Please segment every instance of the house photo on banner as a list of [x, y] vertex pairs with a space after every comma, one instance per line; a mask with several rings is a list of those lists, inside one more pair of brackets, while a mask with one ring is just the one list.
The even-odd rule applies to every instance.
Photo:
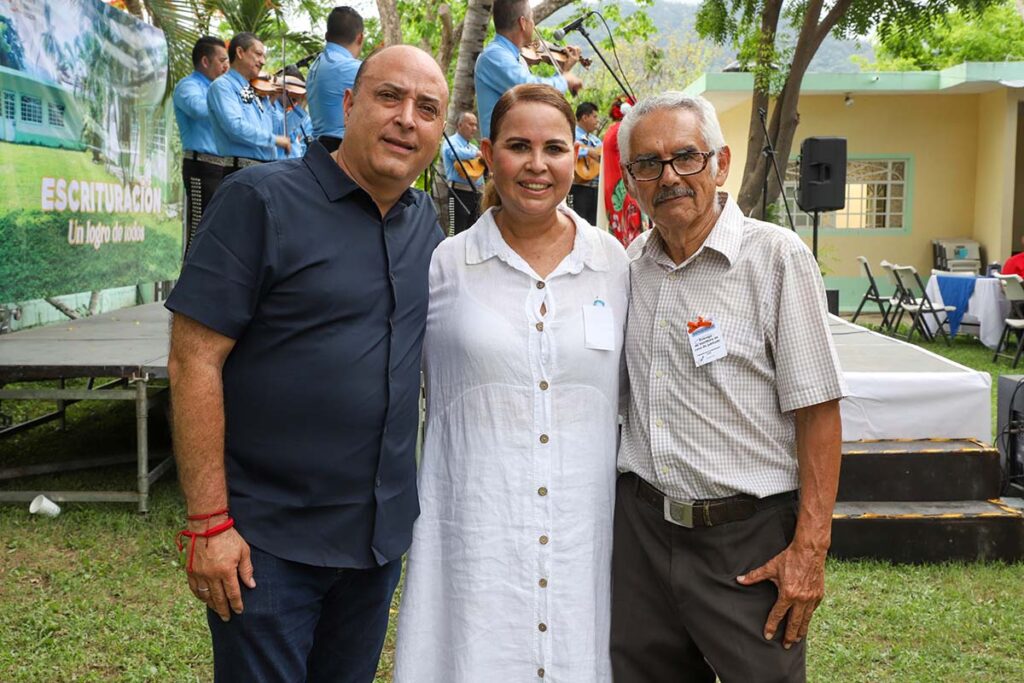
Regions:
[[5, 191], [0, 194], [0, 307], [22, 306], [33, 300], [173, 279], [180, 268], [181, 234], [178, 204], [180, 189], [168, 140], [173, 138], [173, 118], [168, 101], [163, 100], [167, 76], [167, 45], [162, 31], [98, 0], [0, 0], [0, 173]]

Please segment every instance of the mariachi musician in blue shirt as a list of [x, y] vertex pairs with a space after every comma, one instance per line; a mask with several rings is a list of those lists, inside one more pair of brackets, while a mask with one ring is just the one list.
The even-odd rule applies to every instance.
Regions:
[[453, 235], [462, 232], [472, 226], [479, 217], [479, 194], [484, 182], [484, 166], [480, 151], [471, 141], [476, 136], [478, 129], [477, 117], [471, 112], [467, 111], [459, 114], [456, 118], [456, 132], [441, 143], [441, 153], [446, 179], [451, 187], [452, 193], [449, 197], [449, 233]]
[[174, 89], [172, 100], [183, 152], [182, 175], [185, 188], [185, 208], [183, 213], [185, 225], [185, 248], [190, 243], [204, 211], [222, 179], [224, 167], [220, 164], [210, 122], [207, 104], [207, 93], [212, 82], [229, 69], [228, 55], [225, 43], [219, 37], [203, 36], [195, 44], [192, 51], [193, 72], [179, 81]]
[[576, 93], [582, 86], [582, 80], [567, 71], [579, 61], [579, 49], [573, 46], [566, 46], [567, 59], [562, 67], [563, 73], [550, 77], [537, 76], [530, 73], [520, 54], [521, 49], [532, 42], [535, 26], [530, 0], [495, 0], [493, 6], [493, 17], [496, 34], [478, 58], [475, 67], [475, 81], [481, 138], [489, 137], [491, 117], [495, 104], [506, 91], [521, 83], [539, 83], [551, 85], [564, 94], [567, 90]]
[[313, 134], [332, 153], [339, 145], [345, 131], [343, 108], [342, 104], [345, 91], [352, 88], [361, 62], [358, 57], [362, 50], [364, 39], [364, 25], [362, 17], [351, 6], [334, 7], [328, 16], [324, 50], [310, 66], [307, 82], [309, 110]]
[[275, 134], [275, 115], [269, 99], [254, 90], [250, 82], [258, 77], [265, 62], [265, 47], [253, 33], [243, 32], [234, 36], [229, 43], [229, 61], [232, 67], [210, 86], [207, 99], [213, 133], [219, 155], [227, 158], [232, 163], [226, 170], [225, 175], [243, 167], [276, 159], [276, 146], [290, 150], [290, 141], [286, 136]]

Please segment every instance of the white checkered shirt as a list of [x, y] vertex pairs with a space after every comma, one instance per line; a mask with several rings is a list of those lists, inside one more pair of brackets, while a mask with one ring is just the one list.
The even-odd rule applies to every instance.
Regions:
[[[658, 230], [649, 231], [631, 244], [631, 297], [625, 345], [631, 390], [619, 456], [619, 470], [633, 472], [674, 498], [682, 500], [716, 498], [742, 493], [762, 497], [798, 488], [794, 410], [843, 397], [847, 391], [830, 334], [823, 285], [817, 265], [807, 246], [791, 231], [745, 217], [733, 199], [720, 192], [721, 215], [704, 243], [694, 255], [678, 266], [666, 255]], [[687, 323], [700, 317], [713, 322], [724, 338], [728, 356], [696, 368], [687, 335]]]

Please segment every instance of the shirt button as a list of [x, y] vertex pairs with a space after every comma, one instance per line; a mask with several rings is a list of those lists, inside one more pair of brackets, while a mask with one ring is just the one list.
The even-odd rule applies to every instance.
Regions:
[[548, 584], [548, 582], [546, 578], [541, 578], [538, 583], [541, 588], [546, 588]]
[[549, 387], [549, 383], [546, 381], [544, 381], [543, 380], [539, 383], [539, 387], [542, 391], [546, 391]]
[[668, 324], [667, 320], [662, 320], [659, 322], [659, 326], [663, 328], [665, 328], [669, 325]]
[[538, 281], [536, 284], [536, 288], [539, 289], [544, 289], [546, 284], [542, 281]]
[[539, 438], [540, 443], [545, 444], [549, 443], [549, 436], [545, 434], [541, 434]]
[[548, 543], [549, 539], [547, 535], [541, 535], [539, 539], [539, 543], [542, 545], [546, 545]]
[[377, 477], [375, 481], [375, 483], [376, 487], [380, 487], [382, 485], [382, 481], [380, 477]]
[[543, 678], [545, 674], [545, 670], [543, 668], [539, 668], [537, 673], [538, 677]]
[[544, 323], [542, 322], [537, 322], [535, 326], [538, 332], [539, 331], [543, 331], [544, 327]]
[[538, 495], [542, 497], [547, 495], [548, 491], [545, 487], [540, 487], [538, 490]]
[[547, 630], [547, 626], [543, 623], [539, 623], [538, 627], [539, 631], [544, 632], [548, 631]]
[[664, 372], [659, 370], [660, 371], [656, 371], [656, 378], [661, 378], [664, 376]]
[[396, 278], [394, 274], [395, 273], [389, 273], [389, 277], [391, 281], [391, 282], [395, 282]]
[[664, 425], [664, 423], [662, 419], [657, 419], [656, 422], [656, 426], [659, 427], [663, 427]]

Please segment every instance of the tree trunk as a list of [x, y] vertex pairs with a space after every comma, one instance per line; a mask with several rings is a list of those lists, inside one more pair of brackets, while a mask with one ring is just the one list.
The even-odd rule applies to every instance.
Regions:
[[482, 51], [487, 32], [492, 6], [492, 0], [469, 0], [464, 21], [449, 107], [446, 131], [449, 135], [455, 132], [455, 117], [463, 111], [473, 111], [475, 90], [474, 69], [477, 58]]
[[81, 317], [79, 313], [54, 297], [46, 297], [45, 301], [54, 307], [69, 318], [74, 320]]
[[[842, 15], [847, 11], [853, 0], [838, 0], [821, 20], [822, 0], [811, 0], [805, 11], [804, 20], [793, 55], [791, 68], [782, 91], [775, 102], [768, 134], [773, 142], [780, 171], [784, 177], [799, 120], [798, 104], [802, 80], [811, 61], [822, 43]], [[763, 174], [767, 171], [769, 175], [767, 204], [772, 204], [779, 196], [781, 188], [773, 169], [769, 167], [770, 161], [762, 156], [755, 168], [753, 176], [744, 176], [740, 194], [746, 197], [753, 196], [760, 199]], [[761, 218], [761, 202], [756, 202], [751, 206], [741, 207], [745, 212]]]
[[447, 76], [450, 66], [455, 44], [451, 10], [448, 4], [443, 4], [438, 8], [438, 13], [441, 24], [441, 39], [436, 60], [443, 71]]
[[398, 45], [403, 42], [401, 27], [396, 4], [396, 0], [377, 0], [377, 4], [381, 27], [385, 46]]
[[145, 20], [143, 12], [143, 5], [142, 0], [125, 0], [125, 6], [128, 12], [140, 20]]
[[760, 117], [760, 110], [768, 111], [770, 95], [770, 70], [775, 57], [774, 44], [781, 10], [782, 0], [767, 0], [762, 14], [761, 41], [758, 51], [755, 69], [755, 79], [748, 133], [748, 144], [740, 191], [736, 201], [744, 212], [749, 214], [751, 209], [757, 206], [760, 213], [759, 197], [762, 193], [763, 171], [766, 167], [763, 162], [764, 158], [765, 137]]

